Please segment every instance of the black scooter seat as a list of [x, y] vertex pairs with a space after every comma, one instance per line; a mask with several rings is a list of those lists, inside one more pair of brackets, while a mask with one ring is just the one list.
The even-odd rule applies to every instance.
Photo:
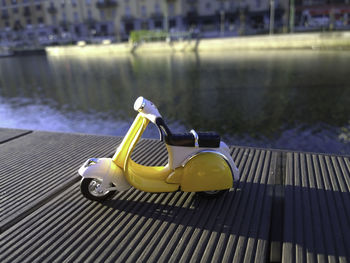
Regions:
[[[168, 145], [176, 146], [189, 147], [194, 147], [195, 145], [195, 139], [193, 134], [191, 133], [182, 133], [180, 134], [173, 134], [166, 136], [165, 135], [165, 140]], [[217, 133], [209, 132], [198, 132], [198, 141], [199, 147], [214, 148], [218, 148], [220, 145], [220, 137]]]
[[220, 135], [214, 132], [198, 132], [197, 135], [198, 133], [199, 141], [198, 139], [199, 147], [217, 148], [220, 147], [220, 139], [221, 141]]
[[192, 133], [182, 133], [180, 134], [173, 134], [166, 136], [165, 137], [165, 141], [168, 145], [177, 146], [190, 147], [194, 147], [195, 145], [195, 141], [194, 137]]
[[[161, 140], [165, 140], [166, 144], [174, 146], [191, 147], [195, 147], [195, 138], [193, 134], [189, 133], [173, 134], [162, 118], [158, 117], [156, 120], [156, 124], [159, 129], [161, 137]], [[199, 147], [212, 148], [216, 148], [220, 147], [220, 137], [217, 133], [211, 132], [198, 132], [198, 143]]]

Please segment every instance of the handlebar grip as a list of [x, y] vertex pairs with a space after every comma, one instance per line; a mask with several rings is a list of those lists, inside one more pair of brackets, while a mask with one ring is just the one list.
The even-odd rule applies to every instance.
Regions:
[[160, 141], [164, 141], [164, 135], [161, 127], [157, 125], [157, 126], [159, 133], [160, 137]]
[[161, 141], [162, 141], [167, 138], [172, 134], [169, 128], [161, 117], [157, 117], [159, 118], [156, 118], [156, 123], [155, 123], [157, 127], [158, 128], [160, 133], [160, 137]]

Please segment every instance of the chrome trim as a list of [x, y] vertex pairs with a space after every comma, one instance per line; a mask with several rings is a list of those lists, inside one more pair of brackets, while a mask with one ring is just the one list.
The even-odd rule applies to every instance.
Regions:
[[144, 108], [146, 103], [144, 99], [143, 100], [143, 101], [141, 105], [138, 110], [138, 112], [142, 112]]
[[102, 180], [97, 178], [93, 178], [93, 179], [90, 183], [88, 187], [88, 192], [89, 190], [90, 194], [96, 197], [102, 197], [109, 193], [109, 190], [105, 189], [103, 189], [102, 184]]
[[198, 148], [199, 147], [199, 143], [198, 140], [199, 142], [199, 137], [197, 133], [196, 134], [195, 129], [194, 131], [193, 129], [189, 132], [193, 134], [195, 141], [195, 147]]
[[233, 168], [232, 168], [228, 159], [223, 153], [213, 150], [201, 150], [191, 155], [184, 161], [183, 161], [181, 166], [184, 167], [189, 161], [202, 153], [212, 153], [220, 155], [226, 162], [230, 168], [231, 172], [231, 176], [232, 176], [234, 182], [234, 175]]
[[91, 158], [89, 159], [85, 162], [84, 167], [87, 167], [91, 165], [91, 163], [98, 163], [99, 159], [97, 158]]

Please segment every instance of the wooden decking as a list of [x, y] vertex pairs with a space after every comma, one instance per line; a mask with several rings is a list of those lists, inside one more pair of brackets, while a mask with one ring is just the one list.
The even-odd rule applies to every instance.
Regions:
[[[122, 138], [116, 137], [0, 129], [0, 254], [0, 262], [131, 262], [138, 261], [161, 262], [265, 262], [273, 261], [342, 262], [350, 261], [350, 157], [342, 156], [290, 152], [239, 147], [231, 147], [233, 157], [241, 172], [241, 180], [231, 191], [219, 198], [211, 200], [203, 199], [192, 193], [183, 192], [152, 194], [133, 189], [119, 193], [111, 200], [104, 203], [91, 202], [80, 195], [78, 169], [88, 157], [111, 156]], [[133, 159], [147, 165], [164, 165], [167, 161], [166, 148], [157, 140], [143, 139], [133, 154]]]

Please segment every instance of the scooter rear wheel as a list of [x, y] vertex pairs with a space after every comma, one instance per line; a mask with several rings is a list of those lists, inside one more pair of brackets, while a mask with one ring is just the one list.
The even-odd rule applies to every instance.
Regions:
[[103, 181], [97, 178], [83, 178], [81, 181], [80, 185], [80, 189], [83, 196], [90, 200], [102, 202], [113, 197], [116, 192], [117, 191], [104, 191], [99, 189], [99, 187], [102, 182]]
[[229, 190], [227, 188], [226, 190], [222, 190], [210, 191], [206, 191], [198, 192], [199, 195], [206, 198], [214, 198], [219, 196], [223, 194]]

